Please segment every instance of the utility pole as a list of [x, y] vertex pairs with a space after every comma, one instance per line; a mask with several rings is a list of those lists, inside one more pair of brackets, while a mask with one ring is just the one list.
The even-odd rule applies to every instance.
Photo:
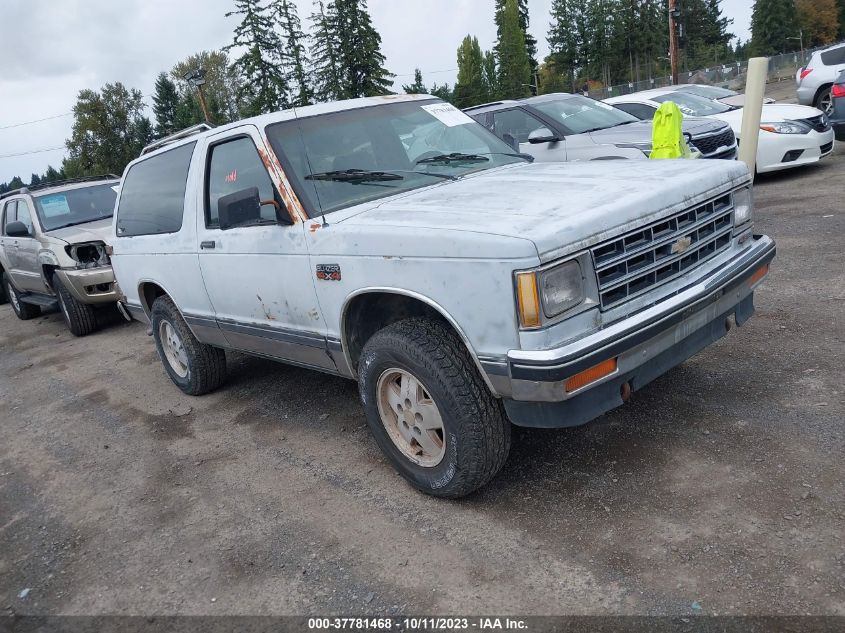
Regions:
[[185, 80], [192, 85], [197, 88], [201, 107], [203, 114], [206, 123], [211, 123], [205, 96], [203, 90], [203, 86], [206, 82], [205, 78], [206, 72], [203, 68], [198, 68], [197, 70], [191, 71], [183, 77]]
[[678, 39], [677, 18], [680, 17], [680, 12], [676, 7], [677, 0], [668, 0], [669, 28], [669, 41], [670, 47], [669, 54], [671, 66], [672, 85], [676, 85], [679, 83], [678, 68]]

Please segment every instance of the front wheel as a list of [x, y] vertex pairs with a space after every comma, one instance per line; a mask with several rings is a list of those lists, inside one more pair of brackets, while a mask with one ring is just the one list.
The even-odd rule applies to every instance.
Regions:
[[85, 336], [93, 332], [96, 327], [96, 315], [93, 307], [78, 300], [65, 288], [57, 273], [53, 278], [53, 288], [56, 295], [63, 318], [70, 332], [77, 337]]
[[151, 325], [158, 353], [166, 371], [173, 382], [187, 395], [200, 395], [210, 392], [222, 385], [226, 376], [226, 366], [225, 353], [221, 349], [199, 342], [190, 330], [170, 297], [162, 296], [154, 302], [151, 312]]
[[505, 464], [510, 446], [510, 425], [499, 402], [488, 389], [463, 344], [451, 330], [441, 323], [426, 319], [413, 318], [397, 322], [377, 332], [364, 346], [359, 366], [359, 389], [370, 429], [380, 447], [403, 477], [422, 492], [441, 497], [459, 497], [469, 494], [489, 482]]
[[29, 320], [35, 318], [41, 314], [41, 309], [39, 306], [27, 303], [21, 300], [20, 296], [14, 287], [7, 272], [2, 275], [3, 287], [15, 314], [20, 320]]

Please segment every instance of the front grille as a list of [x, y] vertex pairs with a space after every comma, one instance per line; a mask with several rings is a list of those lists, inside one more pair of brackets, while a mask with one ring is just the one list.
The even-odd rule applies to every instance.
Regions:
[[736, 142], [734, 132], [729, 128], [724, 132], [716, 135], [697, 137], [693, 136], [692, 143], [702, 154], [705, 158], [715, 158], [718, 156], [712, 156], [715, 152], [721, 148], [733, 148]]
[[821, 133], [827, 132], [832, 128], [829, 119], [825, 114], [818, 115], [820, 116], [799, 120], [809, 126], [814, 130]]
[[730, 244], [733, 225], [731, 193], [718, 198], [660, 220], [594, 247], [591, 252], [596, 273], [602, 310], [613, 307], [672, 279], [709, 260]]
[[833, 148], [833, 142], [832, 142], [825, 144], [820, 147], [821, 155], [823, 156], [831, 152]]

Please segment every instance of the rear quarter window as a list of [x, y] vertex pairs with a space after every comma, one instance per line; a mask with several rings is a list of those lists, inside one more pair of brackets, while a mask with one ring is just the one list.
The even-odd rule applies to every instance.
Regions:
[[178, 232], [182, 227], [187, 178], [192, 155], [196, 144], [188, 143], [137, 163], [130, 168], [123, 181], [117, 213], [117, 236], [132, 236], [161, 234]]
[[824, 52], [822, 52], [820, 56], [823, 64], [827, 66], [839, 65], [840, 64], [845, 64], [845, 46], [844, 46]]

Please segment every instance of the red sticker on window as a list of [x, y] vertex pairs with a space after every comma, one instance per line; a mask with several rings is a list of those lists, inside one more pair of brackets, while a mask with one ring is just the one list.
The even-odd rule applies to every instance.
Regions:
[[225, 178], [225, 182], [230, 183], [236, 182], [237, 178], [237, 171], [236, 169], [226, 175]]

